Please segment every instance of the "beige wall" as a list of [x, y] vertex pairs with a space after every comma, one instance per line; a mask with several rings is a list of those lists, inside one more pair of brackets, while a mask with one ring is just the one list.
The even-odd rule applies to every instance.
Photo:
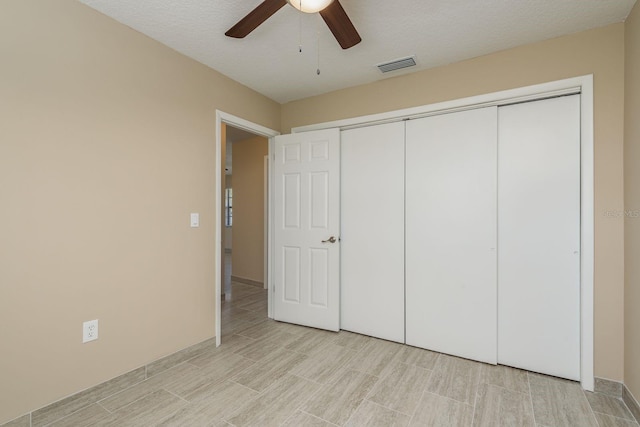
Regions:
[[624, 258], [623, 221], [619, 218], [604, 218], [604, 210], [621, 210], [623, 206], [623, 156], [624, 52], [624, 24], [616, 24], [602, 28], [521, 47], [433, 69], [289, 103], [283, 106], [281, 130], [286, 133], [292, 127], [400, 109], [594, 73], [595, 91], [595, 196], [596, 200], [595, 327], [595, 371], [597, 376], [617, 380], [623, 380], [623, 332]]
[[264, 158], [268, 153], [268, 139], [261, 137], [256, 137], [234, 142], [232, 159], [233, 171], [233, 224], [232, 275], [238, 277], [264, 283], [263, 273], [264, 265]]
[[[0, 4], [0, 300], [0, 423], [190, 345], [214, 336], [215, 210], [220, 208], [215, 198], [215, 114], [216, 108], [277, 130], [280, 123], [280, 105], [73, 0], [3, 0]], [[96, 318], [100, 320], [99, 341], [81, 345], [81, 322]], [[189, 212], [200, 212], [201, 228], [189, 228]]]
[[[640, 48], [640, 2], [634, 8], [625, 25], [625, 147], [625, 162], [624, 166], [625, 176], [625, 209], [637, 212], [640, 208]], [[640, 218], [627, 217], [625, 227], [625, 372], [625, 382], [635, 397], [640, 400], [640, 239]]]

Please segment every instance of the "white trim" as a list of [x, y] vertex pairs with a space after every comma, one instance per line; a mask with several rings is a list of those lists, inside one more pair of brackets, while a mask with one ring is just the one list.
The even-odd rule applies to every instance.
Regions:
[[275, 153], [275, 137], [271, 137], [268, 142], [269, 148], [268, 160], [269, 164], [268, 171], [269, 175], [267, 183], [268, 183], [268, 208], [269, 212], [268, 219], [269, 217], [267, 232], [267, 245], [268, 249], [267, 254], [267, 275], [265, 278], [267, 284], [268, 296], [268, 310], [267, 317], [273, 319], [274, 315], [273, 309], [274, 301], [273, 297], [275, 290], [272, 279], [273, 265], [273, 259], [272, 254], [274, 249], [273, 232], [274, 206], [272, 202], [273, 198], [273, 161]]
[[581, 95], [581, 246], [581, 366], [581, 385], [586, 390], [593, 391], [595, 386], [594, 373], [594, 284], [595, 244], [594, 235], [595, 231], [594, 172], [594, 114], [593, 75], [582, 76]]
[[[222, 142], [221, 133], [222, 123], [268, 138], [272, 138], [280, 133], [276, 131], [216, 109], [216, 134], [215, 157], [215, 222], [215, 306], [216, 313], [215, 320], [215, 328], [216, 346], [219, 346], [221, 342], [221, 291], [222, 283], [221, 270], [223, 249], [222, 246], [222, 209], [220, 205], [222, 198], [221, 177], [222, 170], [221, 147]], [[271, 155], [272, 144], [270, 142], [269, 147], [269, 155]]]
[[265, 154], [263, 161], [263, 233], [263, 277], [264, 289], [268, 289], [268, 250], [268, 223], [269, 215], [268, 211], [269, 201], [269, 190], [268, 192], [269, 184], [269, 156]]
[[496, 105], [504, 105], [581, 92], [581, 273], [581, 385], [585, 390], [594, 391], [594, 158], [593, 75], [586, 75], [577, 77], [519, 88], [405, 109], [293, 128], [292, 133], [333, 128], [345, 129], [427, 116]]

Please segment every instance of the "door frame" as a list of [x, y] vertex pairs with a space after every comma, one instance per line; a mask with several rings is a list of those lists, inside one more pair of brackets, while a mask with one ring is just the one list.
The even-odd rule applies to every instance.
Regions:
[[[263, 191], [263, 197], [264, 201], [263, 206], [263, 251], [265, 255], [264, 258], [263, 271], [264, 289], [268, 290], [268, 274], [269, 270], [268, 266], [269, 252], [269, 240], [270, 232], [269, 225], [271, 216], [269, 212], [270, 200], [269, 201], [270, 193], [269, 191], [271, 178], [270, 179], [269, 154], [264, 156], [263, 165], [263, 178], [264, 182]], [[268, 311], [268, 316], [272, 317], [269, 309]], [[268, 302], [269, 304], [269, 297]]]
[[[281, 133], [279, 132], [225, 112], [216, 109], [216, 124], [215, 161], [215, 205], [216, 205], [214, 222], [215, 226], [215, 301], [215, 328], [216, 346], [221, 345], [221, 300], [222, 278], [221, 276], [222, 258], [224, 251], [222, 247], [222, 206], [219, 205], [222, 199], [221, 177], [222, 171], [221, 147], [222, 145], [222, 123], [240, 129], [245, 130], [254, 134], [268, 138], [268, 158], [271, 159], [273, 155], [273, 138]], [[266, 230], [269, 242], [267, 247], [271, 249], [271, 213], [270, 210], [267, 221], [270, 230]], [[267, 268], [268, 277], [264, 277], [266, 289], [270, 288], [271, 269]], [[267, 292], [269, 309], [268, 316], [272, 318], [271, 307], [271, 292]], [[270, 265], [270, 250], [265, 255], [267, 258], [266, 266]], [[269, 198], [271, 198], [271, 180], [269, 180], [268, 186]]]
[[331, 128], [349, 129], [396, 121], [423, 117], [490, 106], [498, 106], [542, 99], [571, 94], [581, 94], [581, 270], [580, 322], [581, 326], [580, 338], [581, 342], [581, 385], [584, 390], [594, 391], [594, 253], [595, 249], [594, 242], [595, 207], [594, 202], [594, 125], [593, 74], [566, 79], [459, 99], [400, 110], [292, 128], [292, 133]]

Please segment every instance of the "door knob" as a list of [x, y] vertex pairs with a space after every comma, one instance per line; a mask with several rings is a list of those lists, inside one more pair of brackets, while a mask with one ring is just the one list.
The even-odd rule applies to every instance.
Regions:
[[325, 243], [335, 243], [337, 241], [335, 237], [333, 236], [330, 237], [330, 238], [326, 240], [323, 240], [320, 242]]

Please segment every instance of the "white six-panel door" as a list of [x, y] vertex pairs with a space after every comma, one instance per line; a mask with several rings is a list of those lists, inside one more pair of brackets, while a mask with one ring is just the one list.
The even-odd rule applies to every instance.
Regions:
[[580, 95], [569, 96], [503, 107], [499, 109], [499, 135], [498, 156], [499, 176], [498, 205], [499, 230], [498, 285], [498, 363], [576, 380], [580, 377]]
[[406, 343], [412, 345], [494, 364], [497, 358], [496, 303], [496, 172], [497, 106], [442, 115], [408, 121], [406, 125]]
[[274, 182], [274, 219], [273, 223], [274, 237], [274, 319], [334, 331], [339, 330], [340, 301], [339, 278], [340, 244], [339, 240], [340, 222], [340, 139], [339, 129], [326, 130], [279, 136], [275, 137]]
[[341, 136], [341, 238], [341, 329], [347, 330], [398, 342], [404, 342], [404, 122], [398, 122], [342, 131]]

